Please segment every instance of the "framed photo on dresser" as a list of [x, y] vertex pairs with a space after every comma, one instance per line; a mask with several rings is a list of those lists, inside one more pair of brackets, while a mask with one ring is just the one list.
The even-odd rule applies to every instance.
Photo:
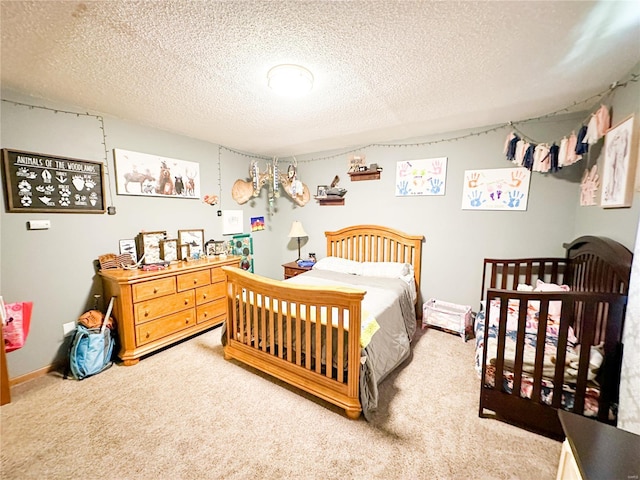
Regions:
[[197, 255], [204, 255], [204, 229], [194, 229], [188, 230], [178, 230], [178, 243], [181, 245], [185, 245], [185, 244], [189, 246], [189, 252], [188, 256], [193, 257]]

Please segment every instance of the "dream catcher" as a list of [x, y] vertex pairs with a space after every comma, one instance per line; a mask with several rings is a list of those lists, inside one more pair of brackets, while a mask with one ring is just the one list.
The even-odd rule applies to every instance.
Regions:
[[237, 179], [232, 188], [232, 198], [239, 204], [244, 204], [252, 198], [259, 196], [262, 188], [266, 185], [268, 190], [269, 212], [273, 213], [276, 198], [280, 197], [280, 187], [282, 187], [286, 194], [299, 206], [303, 206], [310, 200], [310, 193], [308, 187], [297, 178], [297, 162], [294, 156], [294, 162], [288, 166], [286, 173], [282, 173], [279, 168], [277, 156], [272, 161], [267, 163], [265, 171], [261, 172], [257, 161], [253, 160], [250, 165], [249, 170], [250, 181]]

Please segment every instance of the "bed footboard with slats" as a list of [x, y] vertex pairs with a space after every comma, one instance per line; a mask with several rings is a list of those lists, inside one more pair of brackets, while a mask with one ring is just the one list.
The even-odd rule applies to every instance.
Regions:
[[358, 418], [361, 412], [359, 396], [361, 304], [365, 291], [348, 288], [326, 288], [296, 285], [255, 275], [233, 267], [224, 267], [228, 288], [228, 319], [226, 327], [224, 353], [226, 359], [235, 359], [343, 408], [349, 418]]

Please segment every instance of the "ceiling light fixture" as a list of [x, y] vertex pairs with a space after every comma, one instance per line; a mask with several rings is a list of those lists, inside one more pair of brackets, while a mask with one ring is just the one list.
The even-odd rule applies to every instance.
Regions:
[[313, 86], [314, 78], [311, 72], [302, 66], [290, 64], [283, 64], [271, 68], [267, 74], [268, 86], [277, 93], [284, 96], [295, 97], [301, 96], [310, 92]]

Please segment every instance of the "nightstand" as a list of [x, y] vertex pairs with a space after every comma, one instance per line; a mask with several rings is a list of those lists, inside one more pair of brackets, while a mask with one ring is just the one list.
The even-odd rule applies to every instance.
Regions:
[[299, 266], [296, 261], [294, 261], [282, 265], [284, 268], [284, 278], [285, 280], [292, 277], [296, 276], [312, 269], [312, 267], [307, 267]]

